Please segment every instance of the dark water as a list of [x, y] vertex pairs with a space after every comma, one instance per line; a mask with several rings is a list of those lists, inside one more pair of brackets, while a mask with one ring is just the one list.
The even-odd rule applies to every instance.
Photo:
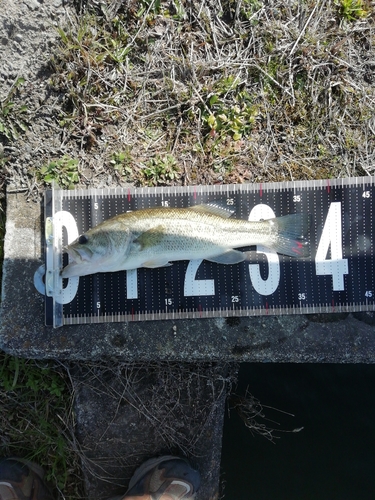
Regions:
[[260, 436], [251, 434], [234, 411], [226, 418], [223, 443], [222, 470], [225, 483], [225, 500], [375, 500], [375, 365], [318, 365], [274, 364], [242, 364], [240, 371], [239, 382], [236, 392], [242, 395], [247, 388], [262, 404], [293, 413], [292, 417], [264, 407], [265, 416], [280, 423], [279, 427], [269, 421], [270, 426], [286, 430], [305, 427], [300, 433], [275, 433], [279, 438], [273, 444]]

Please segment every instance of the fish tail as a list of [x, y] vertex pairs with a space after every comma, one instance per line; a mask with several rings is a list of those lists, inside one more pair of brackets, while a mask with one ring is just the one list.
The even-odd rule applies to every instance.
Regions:
[[274, 219], [275, 227], [277, 232], [276, 241], [273, 249], [278, 253], [290, 256], [303, 258], [309, 256], [311, 252], [309, 241], [306, 238], [310, 228], [312, 219], [310, 215], [302, 213], [298, 213], [279, 217]]

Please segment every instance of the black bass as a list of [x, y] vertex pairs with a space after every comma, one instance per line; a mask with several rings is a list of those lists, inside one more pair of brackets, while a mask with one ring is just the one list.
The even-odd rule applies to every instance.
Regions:
[[141, 268], [155, 268], [169, 265], [172, 261], [202, 259], [221, 264], [235, 264], [248, 259], [248, 255], [234, 248], [262, 245], [281, 254], [297, 257], [307, 257], [309, 253], [309, 245], [305, 239], [310, 223], [310, 217], [305, 214], [293, 214], [256, 222], [232, 218], [233, 212], [218, 204], [213, 203], [185, 208], [167, 208], [159, 207], [128, 212], [109, 219], [84, 233], [65, 249], [69, 256], [69, 264], [60, 272], [63, 278], [88, 275], [99, 272], [111, 272]]

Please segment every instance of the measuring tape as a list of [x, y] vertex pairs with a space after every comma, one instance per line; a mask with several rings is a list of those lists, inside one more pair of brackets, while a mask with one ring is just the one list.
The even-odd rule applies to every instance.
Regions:
[[[45, 195], [46, 269], [45, 278], [46, 324], [55, 326], [90, 323], [229, 316], [274, 315], [374, 310], [374, 257], [373, 206], [375, 195], [374, 178], [369, 177], [277, 183], [129, 189], [125, 188], [66, 191], [57, 189], [48, 190]], [[93, 226], [123, 212], [158, 206], [171, 207], [186, 207], [217, 201], [237, 210], [234, 217], [250, 220], [266, 219], [299, 212], [312, 214], [312, 225], [308, 238], [311, 245], [311, 256], [306, 259], [296, 259], [278, 254], [264, 247], [253, 247], [253, 260], [233, 265], [224, 265], [198, 260], [174, 262], [172, 266], [156, 269], [141, 269], [62, 279], [59, 273], [68, 260], [62, 248]]]

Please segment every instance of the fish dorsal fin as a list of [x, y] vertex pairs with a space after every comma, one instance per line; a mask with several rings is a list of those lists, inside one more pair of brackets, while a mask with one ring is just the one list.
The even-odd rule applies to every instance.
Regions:
[[206, 204], [195, 205], [197, 206], [190, 207], [190, 210], [194, 210], [194, 211], [203, 213], [215, 215], [224, 218], [230, 218], [235, 212], [235, 208], [227, 206], [224, 202], [214, 201]]

